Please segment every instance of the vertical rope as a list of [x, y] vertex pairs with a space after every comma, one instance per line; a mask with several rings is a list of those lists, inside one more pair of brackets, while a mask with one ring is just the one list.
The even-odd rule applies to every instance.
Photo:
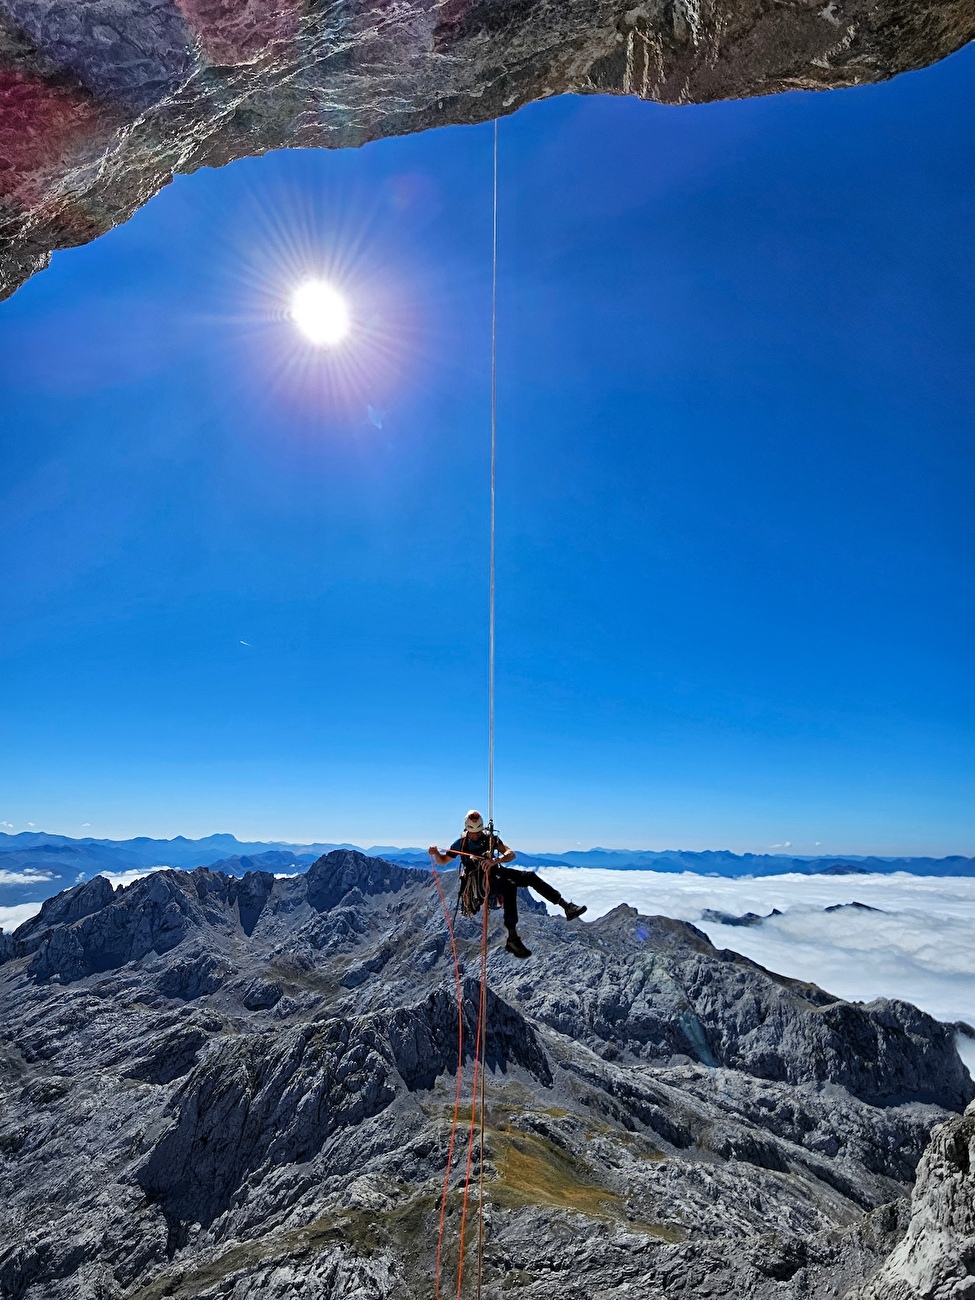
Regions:
[[[461, 1300], [462, 1294], [466, 1252], [466, 1229], [470, 1186], [478, 1116], [478, 1097], [483, 1095], [483, 1082], [480, 1095], [477, 1089], [484, 1067], [482, 1044], [486, 1038], [486, 976], [489, 898], [488, 891], [489, 881], [485, 878], [485, 894], [482, 906], [481, 945], [480, 956], [480, 984], [471, 1098], [471, 1105], [465, 1173], [460, 1225], [460, 1250], [458, 1266], [456, 1300]], [[485, 867], [485, 876], [489, 870]]]
[[481, 977], [482, 1024], [481, 1053], [480, 1116], [479, 1149], [478, 1214], [477, 1264], [476, 1297], [480, 1300], [482, 1292], [484, 1251], [484, 1179], [485, 1157], [485, 1096], [487, 1017], [487, 987], [486, 954], [485, 949]]
[[445, 918], [453, 959], [456, 992], [458, 1023], [458, 1055], [453, 1112], [440, 1206], [435, 1271], [435, 1300], [440, 1300], [443, 1242], [450, 1177], [458, 1125], [463, 1083], [463, 997], [459, 961], [454, 932], [449, 910], [437, 870], [435, 860], [431, 854], [431, 869]]
[[[494, 804], [495, 688], [496, 497], [497, 423], [497, 295], [498, 263], [498, 123], [495, 119], [493, 130], [492, 274], [491, 287], [491, 420], [489, 598], [488, 781], [488, 824], [490, 840], [490, 858], [481, 865], [484, 872], [484, 896], [482, 906], [480, 980], [468, 1140], [461, 1212], [456, 1300], [461, 1300], [465, 1265], [468, 1205], [476, 1132], [479, 1147], [476, 1296], [480, 1300], [483, 1277], [485, 1127], [485, 1086], [486, 1066], [488, 914], [490, 902], [491, 867], [495, 859]], [[440, 1251], [438, 1246], [436, 1290], [439, 1290]], [[443, 1222], [444, 1198], [441, 1211], [441, 1227]]]
[[[491, 863], [495, 857], [494, 835], [495, 693], [496, 551], [497, 383], [497, 295], [498, 273], [498, 143], [499, 125], [497, 117], [493, 124], [491, 332], [491, 418], [489, 650], [489, 739], [488, 802]], [[481, 965], [479, 1020], [480, 1092], [478, 1097], [476, 1077], [472, 1094], [472, 1124], [475, 1103], [479, 1101], [479, 1157], [477, 1263], [476, 1296], [480, 1300], [483, 1276], [486, 1042], [487, 1030], [487, 911], [489, 905], [490, 866], [487, 873]]]
[[492, 255], [491, 330], [491, 455], [490, 478], [490, 566], [489, 625], [489, 732], [488, 799], [489, 823], [493, 829], [494, 795], [495, 699], [495, 578], [496, 500], [497, 394], [497, 306], [498, 252], [498, 122], [496, 118], [493, 127], [493, 210]]

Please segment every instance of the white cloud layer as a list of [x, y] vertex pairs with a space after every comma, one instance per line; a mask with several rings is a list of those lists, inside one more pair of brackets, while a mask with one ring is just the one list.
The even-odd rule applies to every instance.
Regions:
[[8, 934], [12, 933], [15, 929], [40, 911], [42, 905], [40, 901], [12, 906], [0, 906], [0, 928]]
[[0, 885], [13, 884], [33, 884], [44, 883], [54, 879], [54, 872], [37, 869], [27, 868], [21, 871], [0, 870]]
[[[757, 879], [732, 880], [698, 875], [599, 869], [551, 869], [541, 873], [566, 896], [589, 907], [588, 921], [625, 902], [646, 914], [662, 914], [696, 923], [718, 947], [734, 949], [778, 973], [815, 982], [844, 999], [868, 1001], [882, 996], [906, 999], [942, 1020], [975, 1022], [975, 879], [920, 877], [907, 874], [830, 877], [787, 875]], [[784, 914], [751, 929], [700, 921], [705, 908], [738, 916], [750, 911], [765, 916], [775, 907]], [[825, 914], [823, 908], [855, 901], [882, 910], [882, 914], [852, 909]], [[964, 1051], [975, 1062], [975, 1047], [962, 1043]]]

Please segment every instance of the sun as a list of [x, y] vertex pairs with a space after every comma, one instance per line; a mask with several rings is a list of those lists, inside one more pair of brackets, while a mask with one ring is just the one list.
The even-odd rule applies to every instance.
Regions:
[[312, 279], [304, 282], [297, 287], [291, 297], [290, 312], [291, 318], [308, 340], [314, 345], [332, 347], [343, 341], [350, 329], [350, 317], [346, 301], [338, 291], [325, 281]]

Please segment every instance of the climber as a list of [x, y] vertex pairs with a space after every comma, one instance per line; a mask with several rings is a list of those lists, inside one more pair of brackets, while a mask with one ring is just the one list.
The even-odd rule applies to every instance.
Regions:
[[484, 902], [484, 882], [488, 880], [489, 906], [503, 905], [504, 923], [508, 933], [506, 951], [520, 958], [530, 957], [531, 953], [518, 934], [517, 891], [519, 887], [529, 887], [549, 902], [562, 907], [568, 920], [577, 919], [587, 908], [569, 902], [534, 872], [511, 869], [508, 865], [516, 856], [491, 829], [485, 827], [481, 814], [474, 809], [466, 815], [464, 834], [442, 853], [435, 844], [429, 848], [430, 856], [442, 867], [457, 857], [462, 857], [460, 880], [460, 904], [465, 915], [472, 916], [477, 914]]

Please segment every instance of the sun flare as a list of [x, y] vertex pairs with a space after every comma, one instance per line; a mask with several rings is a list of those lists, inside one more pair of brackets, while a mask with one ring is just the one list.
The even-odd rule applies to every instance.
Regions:
[[310, 342], [317, 346], [335, 346], [347, 336], [350, 328], [350, 319], [347, 305], [341, 294], [329, 284], [320, 280], [308, 280], [297, 287], [291, 298], [290, 315], [295, 324]]

